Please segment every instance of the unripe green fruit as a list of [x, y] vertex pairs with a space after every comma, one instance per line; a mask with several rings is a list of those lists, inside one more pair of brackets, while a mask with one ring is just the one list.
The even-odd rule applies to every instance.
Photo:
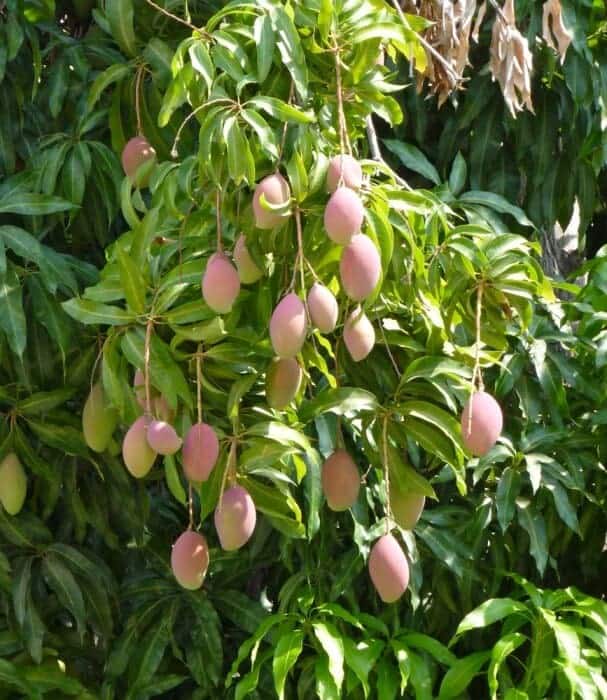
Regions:
[[396, 523], [404, 530], [413, 530], [419, 519], [423, 511], [425, 504], [425, 495], [412, 492], [405, 492], [399, 489], [396, 483], [392, 483], [390, 487], [390, 505], [393, 517]]
[[235, 261], [241, 283], [246, 284], [251, 284], [256, 282], [262, 277], [263, 273], [256, 264], [252, 258], [247, 248], [244, 234], [241, 234], [235, 244], [233, 257]]
[[281, 205], [286, 204], [289, 200], [291, 195], [289, 186], [286, 180], [279, 173], [275, 173], [266, 177], [256, 186], [252, 203], [255, 221], [256, 226], [261, 229], [271, 229], [280, 225], [285, 221], [285, 217], [275, 212], [264, 209], [260, 201], [262, 193], [267, 203], [273, 205]]
[[364, 219], [364, 208], [360, 197], [352, 190], [347, 187], [339, 187], [331, 196], [326, 206], [324, 214], [324, 225], [328, 235], [334, 243], [345, 246], [349, 244], [353, 236], [359, 233]]
[[316, 282], [310, 290], [308, 294], [307, 301], [308, 308], [312, 323], [322, 333], [329, 333], [333, 331], [337, 323], [339, 309], [336, 298], [328, 288]]
[[270, 321], [270, 334], [272, 345], [277, 356], [285, 358], [296, 356], [302, 348], [306, 335], [306, 315], [304, 305], [299, 297], [294, 293], [289, 293], [277, 304]]
[[128, 470], [134, 477], [139, 478], [145, 477], [152, 467], [156, 457], [156, 452], [148, 445], [147, 436], [146, 418], [141, 415], [132, 425], [127, 432], [123, 440], [122, 451], [123, 460]]
[[270, 407], [279, 410], [285, 409], [295, 397], [299, 389], [302, 378], [302, 370], [295, 358], [283, 358], [273, 360], [267, 372], [266, 379], [266, 399]]
[[390, 603], [397, 601], [407, 589], [409, 582], [409, 567], [407, 559], [401, 547], [395, 537], [389, 533], [378, 539], [371, 549], [368, 562], [369, 573], [374, 586], [383, 602]]
[[140, 188], [147, 187], [152, 172], [156, 162], [156, 152], [147, 139], [141, 136], [137, 136], [130, 139], [126, 144], [122, 152], [122, 164], [125, 173], [134, 184]]
[[202, 535], [191, 530], [187, 530], [179, 536], [173, 545], [171, 555], [171, 567], [174, 575], [179, 585], [188, 590], [197, 590], [202, 586], [209, 564], [209, 552], [206, 540]]
[[345, 345], [353, 361], [358, 362], [366, 358], [373, 348], [375, 344], [375, 333], [374, 328], [368, 318], [362, 311], [360, 307], [356, 307], [349, 316], [345, 323], [343, 335]]
[[221, 546], [226, 551], [236, 550], [243, 546], [252, 536], [256, 522], [256, 512], [253, 500], [248, 492], [242, 486], [233, 486], [225, 491], [222, 498], [215, 511], [214, 520]]
[[182, 455], [184, 472], [187, 479], [196, 482], [202, 482], [207, 481], [217, 461], [219, 453], [219, 441], [213, 428], [205, 423], [196, 423], [190, 428], [184, 440]]
[[360, 165], [356, 159], [347, 154], [334, 156], [330, 161], [327, 174], [327, 191], [334, 192], [340, 185], [340, 177], [343, 172], [342, 185], [348, 188], [356, 190], [360, 189], [362, 182], [362, 170]]
[[343, 511], [353, 506], [357, 500], [360, 488], [360, 477], [358, 469], [351, 456], [344, 449], [338, 449], [323, 464], [321, 476], [322, 489], [330, 509], [334, 511]]
[[343, 251], [340, 262], [340, 277], [343, 288], [349, 298], [355, 301], [361, 301], [367, 298], [375, 289], [380, 279], [381, 273], [381, 261], [379, 253], [375, 245], [370, 238], [363, 234], [357, 234]]
[[205, 301], [212, 310], [219, 314], [224, 314], [230, 312], [240, 290], [240, 280], [237, 271], [225, 254], [218, 251], [209, 258], [202, 282], [202, 292]]
[[495, 399], [488, 392], [480, 391], [474, 393], [464, 408], [461, 419], [461, 428], [464, 445], [474, 456], [485, 456], [496, 443], [503, 429], [503, 416], [501, 408]]
[[9, 515], [17, 515], [21, 510], [24, 504], [27, 492], [27, 477], [18, 457], [15, 453], [8, 453], [0, 464], [0, 502]]
[[108, 405], [104, 393], [103, 385], [99, 382], [93, 386], [85, 403], [82, 416], [83, 432], [86, 444], [93, 450], [100, 453], [106, 450], [110, 442], [113, 433], [117, 425], [118, 417], [117, 411]]
[[147, 432], [147, 440], [150, 447], [157, 453], [163, 455], [173, 455], [181, 448], [182, 442], [175, 430], [170, 424], [164, 421], [154, 420], [148, 425]]

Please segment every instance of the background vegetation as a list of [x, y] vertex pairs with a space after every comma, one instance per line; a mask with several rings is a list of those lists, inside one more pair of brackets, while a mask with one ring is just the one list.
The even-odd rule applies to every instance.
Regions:
[[[574, 36], [564, 60], [541, 38], [541, 3], [516, 2], [517, 24], [533, 50], [533, 113], [511, 115], [487, 68], [495, 8], [489, 3], [464, 85], [439, 108], [429, 83], [416, 93], [416, 74], [427, 66], [427, 22], [410, 6], [404, 23], [392, 4], [375, 0], [280, 2], [168, 2], [162, 6], [181, 22], [144, 0], [67, 1], [0, 1], [0, 404], [0, 456], [16, 451], [29, 475], [26, 505], [17, 517], [0, 510], [0, 698], [189, 698], [531, 698], [607, 698], [605, 576], [607, 409], [604, 388], [607, 361], [604, 230], [607, 100], [605, 10], [601, 1], [562, 2], [564, 20]], [[382, 288], [366, 307], [379, 335], [376, 349], [362, 364], [351, 363], [338, 336], [313, 336], [305, 346], [306, 387], [289, 411], [273, 412], [265, 403], [263, 376], [272, 355], [266, 328], [272, 309], [291, 279], [295, 257], [295, 222], [269, 233], [254, 229], [249, 205], [253, 184], [280, 165], [304, 211], [304, 249], [313, 269], [335, 292], [338, 255], [322, 230], [325, 157], [339, 152], [333, 39], [341, 48], [348, 136], [368, 175], [366, 231], [382, 250]], [[203, 343], [203, 414], [224, 438], [222, 454], [211, 481], [195, 494], [195, 518], [211, 544], [211, 569], [201, 592], [179, 589], [169, 569], [170, 545], [187, 524], [187, 487], [178, 460], [160, 460], [145, 481], [134, 481], [121, 463], [119, 442], [138, 411], [132, 384], [135, 368], [142, 368], [144, 328], [153, 314], [152, 382], [176, 411], [180, 433], [195, 419], [195, 352]], [[413, 533], [400, 532], [411, 562], [411, 589], [398, 605], [380, 604], [364, 565], [371, 544], [384, 530], [385, 480], [379, 433], [388, 412], [390, 477], [433, 496]], [[474, 301], [479, 278], [487, 281], [482, 332], [484, 381], [505, 410], [505, 434], [486, 459], [469, 459], [462, 449], [457, 418], [469, 393], [474, 354]], [[218, 186], [226, 249], [242, 229], [267, 276], [242, 291], [232, 313], [218, 319], [200, 299], [200, 277], [215, 246]], [[239, 477], [254, 497], [259, 516], [255, 536], [241, 552], [221, 552], [211, 520], [232, 435], [239, 435]], [[334, 448], [338, 416], [366, 483], [355, 509], [339, 516], [322, 505], [320, 463]], [[100, 377], [121, 421], [111, 448], [101, 456], [90, 451], [82, 438], [80, 413], [94, 378]], [[139, 124], [160, 160], [147, 190], [137, 191], [123, 176], [118, 155]], [[370, 143], [369, 114], [375, 126], [384, 163]], [[383, 43], [386, 65], [376, 63]]]

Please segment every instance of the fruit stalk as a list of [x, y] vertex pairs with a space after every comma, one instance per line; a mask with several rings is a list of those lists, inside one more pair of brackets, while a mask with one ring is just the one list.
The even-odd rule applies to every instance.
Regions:
[[141, 82], [145, 68], [142, 63], [137, 69], [135, 81], [135, 102], [136, 120], [137, 136], [143, 136], [140, 101], [141, 99]]
[[347, 152], [351, 155], [351, 147], [348, 136], [347, 127], [344, 110], [340, 60], [340, 47], [335, 39], [334, 48], [335, 67], [336, 75], [338, 116], [338, 120], [341, 154]]
[[223, 252], [222, 235], [221, 210], [221, 194], [219, 188], [216, 191], [216, 218], [217, 240], [217, 251], [221, 253]]
[[152, 415], [151, 404], [150, 370], [150, 354], [151, 338], [153, 330], [153, 326], [154, 322], [152, 317], [150, 316], [147, 321], [144, 348], [144, 378], [145, 400], [145, 410], [146, 420], [149, 421]]
[[384, 464], [384, 475], [386, 490], [386, 535], [390, 535], [392, 516], [390, 498], [390, 481], [388, 455], [388, 434], [387, 436], [389, 415], [386, 413], [383, 418], [382, 435], [383, 462]]
[[[476, 391], [484, 391], [484, 384], [480, 364], [481, 329], [482, 307], [482, 303], [484, 288], [484, 280], [480, 279], [477, 289], [475, 326], [475, 359], [472, 377], [472, 384], [471, 399]], [[472, 424], [472, 412], [470, 410], [468, 420], [468, 433], [471, 434]]]

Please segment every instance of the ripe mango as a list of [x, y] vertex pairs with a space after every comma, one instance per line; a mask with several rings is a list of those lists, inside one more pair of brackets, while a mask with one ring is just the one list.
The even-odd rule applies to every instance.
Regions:
[[368, 562], [369, 573], [374, 586], [383, 602], [390, 603], [397, 601], [407, 589], [409, 582], [409, 567], [407, 559], [401, 547], [395, 537], [391, 534], [386, 534], [378, 539], [371, 549]]
[[289, 200], [291, 195], [290, 188], [286, 180], [279, 173], [275, 173], [266, 177], [256, 186], [252, 202], [254, 217], [257, 228], [264, 229], [271, 229], [280, 225], [285, 221], [285, 217], [275, 212], [264, 209], [260, 201], [262, 193], [267, 203], [273, 205], [281, 205], [286, 204]]
[[351, 357], [355, 362], [359, 362], [368, 356], [375, 344], [375, 333], [374, 328], [368, 318], [362, 311], [360, 307], [356, 307], [349, 316], [344, 326], [343, 338], [347, 349]]
[[82, 416], [83, 435], [89, 448], [100, 453], [105, 451], [109, 444], [118, 421], [118, 414], [116, 410], [108, 405], [101, 382], [98, 382], [93, 386], [85, 403]]
[[343, 288], [349, 298], [355, 301], [361, 301], [367, 298], [375, 289], [381, 277], [381, 261], [379, 253], [375, 245], [368, 236], [359, 233], [353, 237], [343, 252], [340, 261], [340, 277]]
[[250, 254], [246, 244], [246, 239], [243, 233], [238, 238], [235, 244], [233, 256], [241, 283], [246, 284], [251, 284], [256, 282], [262, 277], [263, 273], [254, 261]]
[[364, 207], [358, 194], [347, 187], [339, 187], [331, 196], [325, 208], [324, 215], [324, 225], [329, 238], [338, 245], [348, 245], [355, 234], [359, 234], [364, 218]]
[[231, 487], [225, 491], [222, 498], [215, 511], [214, 520], [221, 546], [226, 551], [236, 550], [243, 546], [252, 536], [256, 523], [256, 512], [254, 502], [250, 495], [243, 487], [237, 485]]
[[27, 492], [27, 477], [18, 457], [15, 453], [9, 453], [4, 458], [0, 464], [0, 502], [9, 515], [17, 515], [21, 510], [24, 504]]
[[219, 314], [224, 314], [230, 312], [240, 290], [240, 279], [236, 269], [225, 254], [221, 252], [216, 252], [209, 259], [202, 281], [202, 293], [205, 301], [212, 310]]
[[321, 479], [322, 489], [330, 509], [334, 511], [343, 511], [353, 506], [358, 497], [360, 486], [360, 477], [358, 469], [351, 456], [343, 449], [338, 449], [325, 461], [322, 468]]
[[156, 457], [156, 453], [149, 445], [147, 439], [147, 434], [146, 418], [141, 415], [132, 425], [127, 432], [124, 438], [122, 448], [123, 461], [128, 470], [134, 477], [139, 478], [145, 477], [152, 467]]
[[147, 187], [152, 172], [156, 161], [156, 152], [147, 139], [141, 136], [137, 136], [130, 139], [126, 144], [122, 152], [121, 158], [124, 172], [135, 185], [140, 188]]
[[219, 453], [219, 441], [213, 428], [205, 423], [196, 423], [190, 428], [184, 440], [182, 454], [184, 472], [187, 479], [196, 482], [202, 482], [207, 481], [217, 461]]
[[294, 357], [298, 354], [302, 347], [306, 337], [307, 325], [305, 307], [300, 298], [294, 293], [288, 293], [279, 303], [274, 310], [270, 322], [270, 333], [272, 345], [277, 356], [285, 358]]
[[464, 445], [473, 455], [481, 457], [487, 454], [496, 443], [503, 429], [503, 416], [501, 408], [495, 399], [485, 391], [480, 391], [474, 393], [465, 406], [461, 418], [461, 428]]
[[174, 428], [169, 423], [159, 420], [152, 420], [148, 426], [147, 431], [147, 442], [154, 452], [163, 455], [174, 455], [181, 447], [182, 443], [181, 439], [177, 434]]
[[171, 567], [174, 575], [179, 585], [188, 590], [197, 590], [202, 586], [209, 564], [209, 552], [206, 540], [202, 535], [191, 530], [187, 530], [179, 536], [173, 545], [171, 555]]
[[299, 389], [302, 378], [302, 370], [295, 358], [281, 358], [273, 360], [266, 374], [266, 398], [269, 406], [274, 409], [281, 410], [285, 409], [295, 397]]
[[311, 320], [315, 327], [322, 333], [331, 333], [335, 328], [337, 322], [339, 310], [337, 300], [331, 291], [326, 287], [319, 283], [315, 283], [310, 290], [307, 297], [307, 304]]
[[343, 174], [341, 185], [354, 190], [360, 189], [362, 182], [362, 169], [358, 161], [350, 155], [346, 154], [334, 156], [330, 161], [327, 174], [327, 191], [334, 192], [340, 185], [340, 176]]

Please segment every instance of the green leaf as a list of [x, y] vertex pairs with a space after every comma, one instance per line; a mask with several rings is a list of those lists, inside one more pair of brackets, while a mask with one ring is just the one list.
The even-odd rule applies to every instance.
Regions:
[[343, 415], [350, 413], [373, 411], [377, 409], [377, 400], [374, 394], [363, 389], [348, 387], [342, 387], [333, 389], [329, 388], [319, 392], [314, 398], [301, 403], [299, 414], [301, 420], [306, 423], [315, 417], [327, 412]]
[[453, 162], [448, 182], [449, 188], [454, 195], [458, 196], [465, 186], [467, 178], [467, 165], [465, 160], [460, 151], [459, 150]]
[[376, 667], [377, 681], [377, 700], [396, 700], [399, 687], [399, 673], [392, 660], [385, 656], [379, 662]]
[[491, 656], [491, 651], [476, 652], [456, 661], [454, 665], [448, 670], [441, 684], [439, 694], [439, 700], [446, 700], [450, 698], [457, 698], [466, 689], [473, 679], [480, 671], [481, 668]]
[[341, 691], [344, 675], [344, 651], [343, 640], [336, 627], [330, 623], [326, 622], [313, 622], [312, 626], [316, 637], [327, 655], [329, 672], [336, 686], [338, 691]]
[[276, 36], [276, 44], [281, 55], [282, 63], [290, 73], [297, 92], [302, 101], [306, 101], [308, 97], [308, 74], [305, 55], [298, 32], [290, 16], [280, 4], [270, 8], [270, 15]]
[[278, 159], [279, 152], [274, 133], [264, 118], [256, 111], [248, 109], [244, 109], [240, 112], [240, 116], [251, 126], [258, 138], [260, 146], [274, 159]]
[[441, 184], [441, 179], [437, 170], [422, 152], [416, 146], [392, 139], [385, 139], [383, 141], [390, 151], [396, 155], [407, 168], [416, 172], [437, 185]]
[[13, 605], [17, 621], [20, 626], [24, 625], [27, 614], [27, 608], [28, 600], [31, 584], [33, 558], [27, 556], [20, 561], [13, 575], [12, 584], [12, 589]]
[[303, 112], [296, 107], [292, 106], [277, 98], [266, 96], [256, 96], [246, 102], [245, 107], [250, 106], [261, 110], [280, 121], [292, 123], [307, 124], [315, 122], [316, 120], [315, 116], [307, 112]]
[[371, 690], [368, 678], [371, 671], [374, 667], [384, 648], [384, 642], [371, 639], [362, 641], [357, 643], [349, 637], [343, 637], [345, 663], [354, 673], [363, 686], [364, 697], [368, 697]]
[[163, 616], [151, 632], [146, 633], [144, 645], [141, 650], [139, 663], [133, 685], [138, 686], [148, 682], [155, 674], [162, 660], [167, 645], [169, 641], [168, 618]]
[[16, 214], [28, 216], [46, 215], [71, 210], [77, 208], [74, 204], [58, 197], [43, 194], [39, 194], [28, 192], [16, 192], [0, 198], [0, 214], [5, 213]]
[[500, 213], [509, 214], [514, 217], [517, 222], [524, 226], [535, 228], [533, 222], [529, 220], [523, 210], [507, 201], [504, 197], [496, 193], [475, 190], [466, 192], [460, 196], [459, 201], [463, 203], [483, 205]]
[[417, 633], [408, 633], [399, 638], [405, 645], [426, 651], [440, 663], [446, 666], [451, 666], [457, 661], [456, 657], [449, 649], [436, 639], [425, 634]]
[[499, 671], [507, 656], [511, 654], [519, 647], [529, 639], [524, 634], [517, 632], [513, 632], [502, 637], [498, 640], [493, 649], [491, 655], [491, 662], [487, 672], [489, 688], [491, 694], [492, 700], [497, 700], [498, 682], [498, 677]]
[[23, 308], [21, 284], [13, 265], [7, 265], [6, 271], [0, 274], [0, 328], [4, 333], [11, 349], [18, 357], [22, 358], [26, 343], [26, 321]]
[[137, 314], [144, 314], [146, 307], [146, 284], [144, 278], [140, 269], [134, 262], [128, 253], [123, 250], [118, 250], [117, 256], [120, 273], [120, 280], [128, 304], [129, 310]]
[[292, 444], [302, 449], [303, 451], [308, 452], [312, 449], [308, 440], [302, 432], [276, 421], [268, 421], [270, 422], [259, 423], [255, 424], [247, 430], [248, 435], [264, 437], [282, 444]]
[[286, 679], [289, 672], [296, 662], [302, 652], [304, 635], [302, 630], [295, 630], [288, 628], [278, 640], [274, 652], [272, 668], [275, 688], [280, 700], [284, 700], [285, 686]]
[[470, 630], [475, 629], [483, 628], [513, 614], [527, 614], [527, 609], [524, 604], [509, 598], [497, 598], [488, 600], [466, 615], [459, 625], [456, 631], [456, 637]]
[[272, 66], [275, 43], [275, 37], [271, 19], [269, 15], [264, 13], [255, 19], [254, 28], [254, 38], [256, 46], [257, 58], [257, 76], [260, 84], [264, 82], [268, 75]]
[[46, 392], [39, 392], [32, 394], [28, 397], [19, 401], [16, 405], [20, 413], [27, 416], [45, 413], [54, 408], [64, 404], [74, 393], [74, 389], [69, 387]]
[[42, 569], [46, 579], [50, 587], [55, 593], [60, 603], [72, 613], [77, 625], [82, 640], [85, 631], [86, 623], [86, 614], [82, 592], [76, 580], [68, 568], [57, 557], [47, 553], [43, 561]]
[[540, 575], [544, 573], [548, 559], [548, 547], [545, 520], [541, 514], [533, 510], [532, 503], [519, 501], [517, 504], [519, 524], [527, 531], [530, 542], [530, 552], [534, 559]]
[[132, 69], [127, 63], [115, 63], [98, 75], [93, 82], [88, 91], [87, 102], [87, 109], [91, 112], [103, 92], [112, 83], [120, 81], [128, 75]]
[[137, 42], [134, 27], [134, 10], [132, 0], [106, 0], [105, 5], [105, 12], [112, 34], [123, 51], [128, 55], [132, 57], [137, 55]]
[[503, 532], [505, 532], [514, 516], [516, 504], [516, 500], [520, 491], [521, 479], [520, 472], [512, 467], [509, 466], [504, 469], [499, 481], [496, 493], [496, 504], [498, 521]]
[[82, 323], [92, 325], [126, 325], [132, 322], [136, 319], [136, 315], [121, 308], [79, 298], [74, 298], [62, 303], [63, 309], [74, 319]]
[[188, 52], [194, 70], [202, 76], [207, 86], [209, 93], [212, 88], [215, 73], [215, 69], [208, 52], [202, 40], [198, 40], [190, 46]]

